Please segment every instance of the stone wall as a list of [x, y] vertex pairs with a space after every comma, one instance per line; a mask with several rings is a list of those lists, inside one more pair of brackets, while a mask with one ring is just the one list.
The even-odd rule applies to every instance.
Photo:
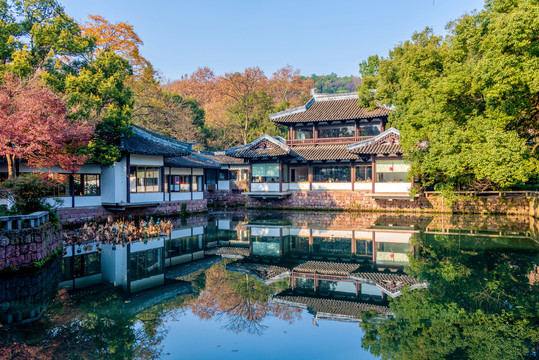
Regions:
[[95, 207], [65, 208], [61, 208], [57, 210], [59, 216], [63, 224], [80, 224], [90, 220], [95, 220], [100, 221], [105, 220], [109, 217], [116, 218], [121, 218], [129, 216], [142, 217], [147, 215], [156, 216], [170, 216], [182, 214], [184, 205], [186, 213], [193, 213], [202, 212], [207, 210], [207, 199], [200, 200], [164, 202], [152, 207], [128, 208], [122, 211], [115, 211], [109, 210], [101, 206]]
[[221, 206], [241, 206], [245, 205], [246, 197], [241, 190], [215, 190], [211, 191], [204, 191], [204, 198], [208, 200], [208, 205]]
[[62, 246], [62, 232], [60, 228], [49, 223], [45, 223], [44, 225], [36, 228], [29, 228], [17, 230], [6, 230], [0, 231], [0, 271], [8, 269], [14, 270], [33, 265], [35, 262], [39, 262], [48, 258], [54, 250]]
[[288, 197], [284, 199], [271, 199], [265, 200], [253, 198], [248, 199], [247, 204], [248, 208], [265, 208], [312, 209], [361, 211], [415, 212], [438, 213], [498, 214], [539, 216], [539, 201], [524, 197], [506, 198], [498, 196], [482, 197], [463, 197], [456, 200], [453, 204], [449, 205], [447, 200], [440, 196], [428, 196], [422, 195], [412, 199], [374, 199], [365, 192], [341, 191], [304, 191], [300, 192], [294, 192]]
[[0, 279], [0, 325], [7, 325], [20, 324], [38, 319], [49, 302], [53, 298], [56, 293], [58, 282], [60, 281], [62, 268], [62, 260], [60, 257], [49, 263], [45, 268], [38, 272], [29, 274], [19, 273], [14, 275], [7, 279]]

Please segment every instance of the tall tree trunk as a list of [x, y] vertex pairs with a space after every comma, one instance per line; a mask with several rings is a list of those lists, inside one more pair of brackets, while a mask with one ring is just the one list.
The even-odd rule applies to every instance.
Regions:
[[8, 168], [8, 179], [14, 179], [16, 176], [16, 172], [15, 167], [16, 165], [15, 160], [15, 156], [13, 155], [6, 155]]

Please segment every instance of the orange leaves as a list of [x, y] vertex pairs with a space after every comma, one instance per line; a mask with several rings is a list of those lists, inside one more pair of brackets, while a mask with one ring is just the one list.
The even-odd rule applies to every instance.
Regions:
[[143, 41], [140, 38], [134, 31], [133, 26], [123, 22], [112, 24], [102, 17], [98, 15], [88, 15], [90, 21], [81, 26], [83, 34], [95, 38], [98, 51], [102, 51], [106, 49], [111, 49], [114, 53], [122, 56], [130, 62], [136, 75], [141, 75], [146, 67], [150, 64], [140, 53], [139, 46], [143, 45]]

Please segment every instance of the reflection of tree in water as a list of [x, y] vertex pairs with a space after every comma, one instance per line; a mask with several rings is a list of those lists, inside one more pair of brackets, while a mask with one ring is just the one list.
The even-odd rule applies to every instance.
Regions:
[[71, 297], [61, 292], [59, 297], [49, 308], [45, 316], [37, 322], [15, 329], [10, 329], [9, 335], [0, 337], [0, 359], [155, 359], [160, 358], [162, 354], [161, 343], [166, 335], [166, 329], [162, 325], [163, 309], [153, 308], [138, 315], [131, 312], [123, 306], [125, 302], [115, 292], [98, 292], [94, 294]]
[[488, 242], [474, 244], [465, 249], [460, 249], [459, 244], [441, 236], [432, 238], [414, 238], [415, 257], [411, 257], [407, 273], [429, 282], [429, 288], [405, 292], [389, 304], [396, 317], [388, 320], [368, 319], [360, 325], [366, 331], [361, 346], [384, 359], [517, 359], [536, 358], [539, 344], [539, 283], [532, 284], [530, 280], [537, 254], [533, 251], [502, 251], [489, 248]]
[[277, 288], [278, 284], [268, 286], [250, 276], [227, 271], [224, 264], [218, 264], [209, 269], [206, 273], [206, 280], [205, 289], [201, 292], [196, 300], [191, 303], [191, 309], [195, 315], [202, 319], [225, 319], [226, 323], [223, 328], [236, 332], [247, 332], [251, 334], [261, 334], [268, 327], [261, 323], [268, 316], [273, 316], [292, 323], [295, 319], [299, 319], [301, 315], [301, 310], [268, 303], [269, 298]]

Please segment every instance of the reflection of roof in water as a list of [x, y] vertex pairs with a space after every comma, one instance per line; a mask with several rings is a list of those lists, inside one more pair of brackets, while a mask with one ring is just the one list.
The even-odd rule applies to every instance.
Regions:
[[407, 275], [401, 274], [387, 273], [367, 272], [355, 272], [350, 274], [351, 279], [369, 283], [377, 285], [387, 292], [394, 294], [398, 293], [400, 296], [400, 290], [406, 285], [412, 286], [419, 283], [417, 279], [413, 277]]
[[294, 307], [306, 308], [316, 313], [317, 317], [331, 318], [333, 320], [352, 320], [359, 321], [361, 312], [372, 310], [382, 315], [390, 315], [391, 311], [388, 307], [351, 301], [333, 299], [319, 298], [300, 296], [278, 294], [272, 297], [271, 301], [276, 304], [284, 305]]
[[240, 258], [249, 256], [249, 250], [248, 248], [238, 247], [217, 247], [219, 248], [214, 248], [206, 250], [205, 253], [207, 255], [219, 255], [223, 257]]
[[332, 262], [312, 261], [308, 261], [293, 268], [293, 271], [299, 272], [312, 273], [316, 273], [330, 275], [341, 275], [345, 276], [357, 270], [361, 266], [358, 264], [344, 263]]
[[269, 280], [275, 281], [289, 276], [289, 270], [284, 267], [267, 264], [254, 263], [248, 262], [235, 262], [227, 265], [227, 269], [234, 271], [251, 275], [260, 280], [266, 282]]

